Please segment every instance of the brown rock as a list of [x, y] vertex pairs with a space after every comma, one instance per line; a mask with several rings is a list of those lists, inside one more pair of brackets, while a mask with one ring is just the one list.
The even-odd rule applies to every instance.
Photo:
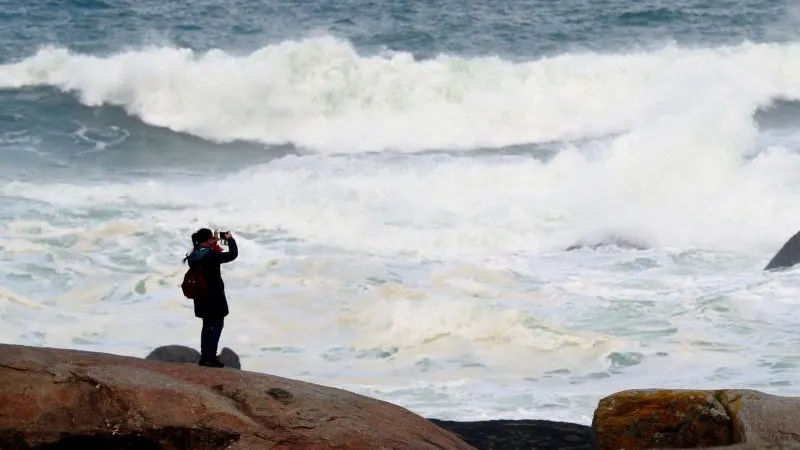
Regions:
[[732, 444], [731, 427], [731, 420], [724, 407], [711, 391], [677, 390], [628, 390], [601, 399], [594, 414], [592, 426], [594, 430], [598, 450], [634, 450], [654, 448], [684, 448], [718, 446]]
[[207, 368], [91, 352], [0, 344], [0, 448], [6, 450], [76, 448], [108, 448], [220, 450], [281, 449], [474, 449], [451, 433], [399, 406], [334, 388], [268, 375], [236, 370]]

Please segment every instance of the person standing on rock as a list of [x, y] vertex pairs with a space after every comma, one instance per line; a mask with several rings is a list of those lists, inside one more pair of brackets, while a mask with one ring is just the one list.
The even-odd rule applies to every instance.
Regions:
[[193, 251], [183, 260], [189, 264], [190, 269], [199, 269], [198, 274], [202, 276], [204, 286], [201, 295], [193, 296], [195, 316], [202, 319], [201, 343], [201, 357], [198, 364], [202, 366], [213, 367], [224, 367], [217, 357], [217, 351], [224, 323], [224, 318], [228, 316], [229, 311], [224, 284], [221, 275], [221, 265], [235, 260], [238, 255], [238, 247], [234, 238], [229, 232], [222, 233], [220, 237], [228, 243], [228, 252], [222, 251], [218, 244], [218, 237], [209, 228], [202, 228], [192, 234]]

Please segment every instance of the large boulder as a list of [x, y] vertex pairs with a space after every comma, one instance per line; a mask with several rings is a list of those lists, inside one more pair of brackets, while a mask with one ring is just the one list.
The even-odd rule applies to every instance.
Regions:
[[755, 444], [778, 443], [784, 441], [800, 441], [800, 398], [776, 396], [753, 390], [679, 390], [654, 389], [622, 391], [601, 399], [595, 412], [592, 425], [599, 450], [628, 450], [727, 446], [731, 444]]
[[210, 368], [83, 351], [0, 344], [0, 448], [8, 450], [86, 448], [190, 449], [198, 450], [304, 449], [475, 449], [452, 433], [399, 406], [339, 389], [268, 375], [236, 370]]
[[734, 443], [773, 443], [783, 441], [800, 441], [800, 398], [773, 395], [754, 390], [723, 390], [718, 392], [719, 399], [725, 406], [731, 418], [731, 429]]
[[[184, 363], [198, 363], [201, 356], [199, 351], [191, 347], [180, 345], [168, 345], [158, 347], [149, 353], [145, 359], [167, 362]], [[224, 364], [226, 368], [241, 369], [240, 357], [234, 351], [224, 346], [217, 358]]]
[[633, 390], [618, 393], [601, 399], [595, 411], [592, 424], [599, 450], [636, 450], [650, 448], [682, 448], [720, 446], [731, 444], [730, 419], [723, 405], [710, 393], [702, 391], [660, 390]]

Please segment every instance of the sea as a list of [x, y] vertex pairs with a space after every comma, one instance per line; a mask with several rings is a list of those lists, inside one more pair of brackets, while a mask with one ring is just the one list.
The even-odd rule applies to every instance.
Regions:
[[0, 342], [76, 349], [142, 357], [161, 344], [199, 345], [201, 323], [179, 288], [192, 232], [202, 227], [231, 231], [239, 245], [239, 257], [222, 268], [231, 309], [219, 345], [238, 352], [244, 369], [332, 386], [395, 403], [423, 416], [454, 420], [545, 419], [590, 424], [598, 400], [621, 390], [644, 388], [747, 388], [780, 395], [800, 395], [800, 269], [763, 271], [765, 264], [800, 227], [800, 3], [788, 0], [509, 0], [505, 1], [235, 0], [181, 2], [146, 0], [1, 0], [0, 19]]

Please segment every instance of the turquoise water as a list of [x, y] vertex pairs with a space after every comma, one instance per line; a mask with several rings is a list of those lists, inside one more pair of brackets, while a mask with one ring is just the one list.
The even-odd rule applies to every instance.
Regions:
[[760, 270], [800, 223], [799, 133], [800, 8], [789, 2], [434, 2], [224, 2], [73, 2], [0, 3], [0, 318], [0, 341], [142, 355], [167, 342], [197, 346], [200, 326], [178, 288], [190, 233], [201, 225], [230, 229], [240, 238], [241, 258], [224, 270], [232, 309], [221, 342], [239, 352], [245, 368], [342, 387], [392, 401], [425, 415], [446, 418], [548, 418], [588, 423], [599, 397], [631, 387], [749, 387], [782, 394], [797, 392], [797, 271], [767, 274]]

